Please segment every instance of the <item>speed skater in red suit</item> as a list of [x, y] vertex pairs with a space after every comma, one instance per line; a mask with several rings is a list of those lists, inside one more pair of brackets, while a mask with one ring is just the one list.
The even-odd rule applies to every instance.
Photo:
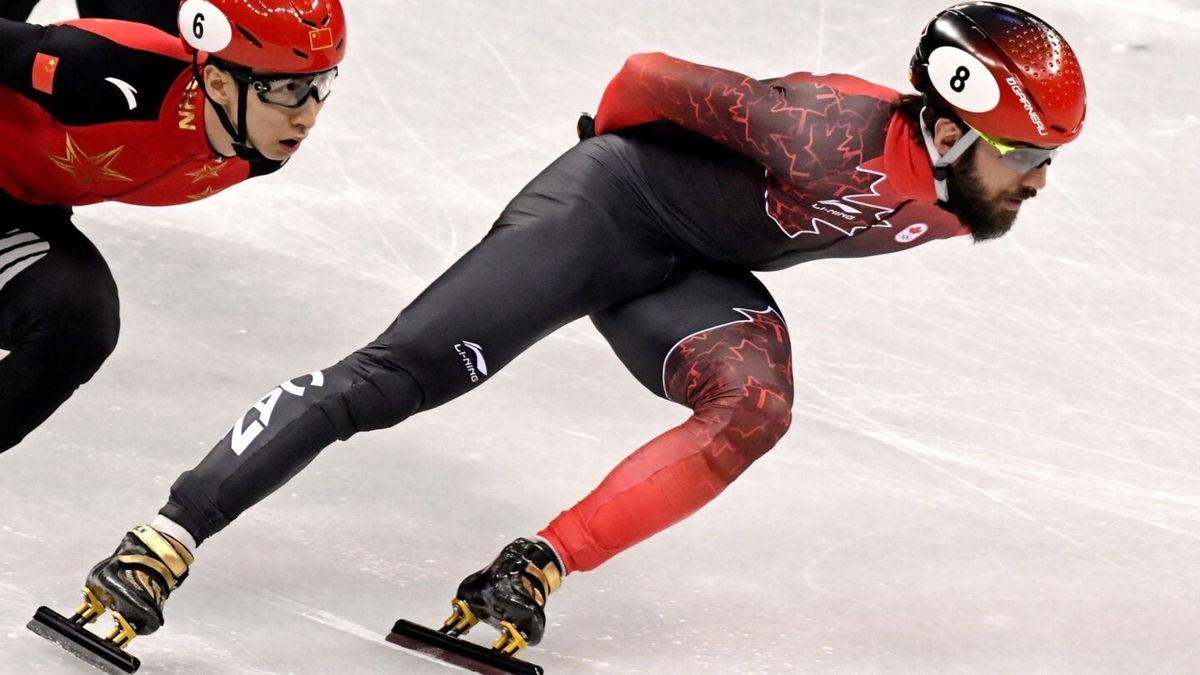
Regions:
[[0, 216], [0, 349], [9, 353], [0, 360], [0, 454], [18, 444], [96, 373], [116, 346], [120, 323], [117, 286], [102, 255], [73, 222], [72, 208], [109, 200], [151, 207], [197, 202], [245, 180], [278, 171], [312, 130], [330, 92], [346, 47], [345, 19], [338, 0], [315, 0], [302, 12], [288, 0], [188, 0], [175, 5], [183, 39], [142, 23], [87, 18], [46, 26], [0, 19]]
[[[594, 490], [531, 537], [516, 540], [490, 565], [464, 579], [455, 597], [461, 622], [510, 623], [529, 645], [543, 638], [546, 600], [570, 574], [588, 571], [705, 506], [778, 442], [790, 425], [793, 391], [788, 328], [774, 300], [754, 273], [823, 258], [858, 257], [903, 251], [934, 240], [966, 235], [981, 240], [1002, 236], [1044, 183], [1053, 156], [1080, 133], [1085, 114], [1085, 89], [1078, 61], [1064, 38], [1043, 21], [1015, 7], [974, 1], [940, 12], [922, 34], [910, 70], [917, 94], [905, 95], [849, 75], [798, 72], [769, 82], [655, 53], [633, 55], [607, 87], [594, 120], [581, 119], [582, 140], [537, 175], [509, 204], [485, 237], [425, 290], [377, 339], [333, 365], [287, 381], [256, 402], [198, 465], [178, 478], [157, 518], [126, 535], [116, 553], [94, 567], [86, 584], [143, 635], [160, 628], [163, 606], [199, 544], [289, 480], [328, 445], [363, 431], [386, 428], [475, 389], [538, 340], [576, 318], [588, 316], [635, 378], [653, 393], [691, 409], [689, 417], [624, 458]], [[153, 556], [156, 549], [169, 557], [130, 583], [125, 555]]]

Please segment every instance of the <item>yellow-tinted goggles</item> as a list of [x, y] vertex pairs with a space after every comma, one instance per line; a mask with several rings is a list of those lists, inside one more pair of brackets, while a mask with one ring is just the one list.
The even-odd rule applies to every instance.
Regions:
[[1059, 148], [1042, 148], [1030, 146], [1014, 146], [974, 129], [979, 138], [993, 147], [1000, 153], [1000, 160], [1003, 165], [1013, 170], [1023, 173], [1048, 165], [1054, 157], [1058, 154]]

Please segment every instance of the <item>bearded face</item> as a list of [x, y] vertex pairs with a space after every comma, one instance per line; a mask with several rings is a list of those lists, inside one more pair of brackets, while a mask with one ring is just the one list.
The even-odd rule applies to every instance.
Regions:
[[[950, 198], [949, 207], [971, 231], [973, 239], [977, 242], [1001, 237], [1010, 230], [1024, 201], [1035, 197], [1039, 191], [1032, 184], [1043, 185], [1045, 166], [1023, 174], [1019, 174], [997, 164], [999, 155], [987, 144], [977, 141], [950, 169], [947, 181]], [[1029, 174], [1042, 173], [1041, 180], [1029, 180]], [[993, 159], [994, 166], [989, 165], [988, 159]], [[989, 152], [997, 157], [991, 158]]]
[[1015, 171], [1001, 164], [999, 152], [987, 143], [976, 141], [961, 158], [950, 167], [947, 180], [950, 199], [949, 207], [971, 231], [973, 239], [977, 242], [1001, 237], [1011, 229], [1024, 202], [1036, 196], [1040, 188], [1044, 187], [1048, 163], [1024, 172]]

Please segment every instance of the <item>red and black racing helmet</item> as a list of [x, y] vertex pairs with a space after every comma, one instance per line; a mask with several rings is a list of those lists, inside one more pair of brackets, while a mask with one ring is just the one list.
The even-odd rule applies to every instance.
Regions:
[[1024, 10], [996, 2], [980, 1], [955, 5], [939, 13], [926, 27], [910, 65], [910, 79], [917, 90], [925, 94], [933, 104], [948, 107], [970, 127], [991, 137], [1046, 147], [1060, 146], [1077, 138], [1086, 115], [1086, 92], [1082, 71], [1076, 55], [1063, 36], [1043, 20]]

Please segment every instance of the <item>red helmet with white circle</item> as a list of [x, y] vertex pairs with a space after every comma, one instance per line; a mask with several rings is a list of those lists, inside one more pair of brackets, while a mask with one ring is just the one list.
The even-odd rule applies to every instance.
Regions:
[[1046, 147], [1058, 146], [1074, 140], [1081, 131], [1086, 112], [1086, 94], [1082, 69], [1070, 45], [1057, 31], [1041, 19], [1021, 9], [996, 2], [970, 2], [953, 6], [939, 13], [926, 27], [910, 65], [910, 79], [917, 90], [925, 94], [933, 105], [945, 105], [973, 129], [994, 138]]
[[327, 71], [337, 66], [346, 54], [346, 20], [339, 0], [182, 0], [178, 20], [181, 37], [190, 50], [207, 53], [227, 63], [271, 73], [305, 74]]

